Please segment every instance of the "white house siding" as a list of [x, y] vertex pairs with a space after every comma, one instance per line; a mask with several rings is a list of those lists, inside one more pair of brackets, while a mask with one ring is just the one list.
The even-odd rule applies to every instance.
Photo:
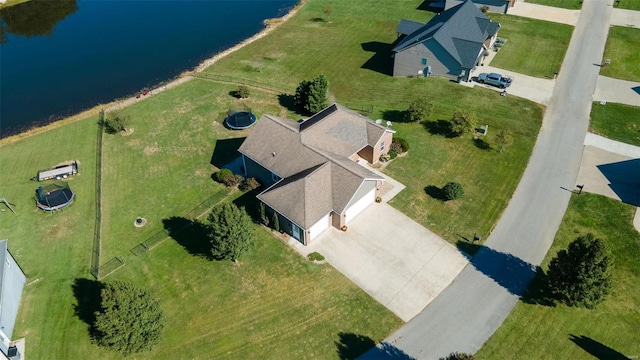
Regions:
[[308, 231], [307, 244], [314, 239], [323, 232], [330, 227], [331, 219], [331, 212], [329, 212], [313, 225], [309, 229]]
[[347, 207], [345, 213], [345, 224], [347, 224], [371, 204], [375, 201], [376, 181], [364, 181], [361, 186], [358, 190], [354, 195]]

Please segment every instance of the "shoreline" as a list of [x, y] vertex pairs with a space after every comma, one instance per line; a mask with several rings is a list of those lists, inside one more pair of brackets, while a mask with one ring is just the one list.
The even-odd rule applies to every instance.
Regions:
[[306, 4], [306, 0], [299, 0], [283, 17], [265, 19], [262, 23], [266, 26], [259, 32], [231, 47], [216, 54], [212, 57], [203, 61], [194, 69], [185, 71], [177, 77], [160, 85], [141, 96], [140, 95], [117, 99], [105, 104], [98, 104], [93, 107], [75, 114], [42, 126], [37, 126], [7, 137], [0, 139], [0, 147], [47, 131], [52, 129], [85, 119], [91, 116], [96, 115], [102, 110], [106, 112], [124, 108], [161, 92], [193, 79], [191, 74], [201, 72], [223, 58], [262, 38], [293, 17]]

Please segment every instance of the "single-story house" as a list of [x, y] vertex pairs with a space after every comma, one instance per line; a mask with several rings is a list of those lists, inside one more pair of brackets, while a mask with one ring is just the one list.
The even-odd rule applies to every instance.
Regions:
[[11, 360], [16, 360], [22, 358], [12, 341], [12, 335], [17, 315], [23, 288], [26, 280], [26, 276], [7, 249], [7, 240], [1, 240], [0, 243], [0, 337], [0, 352], [7, 358]]
[[486, 51], [492, 47], [496, 39], [500, 24], [492, 21], [484, 14], [470, 1], [466, 1], [435, 16], [427, 24], [406, 20], [402, 20], [396, 30], [400, 40], [393, 49], [393, 76], [436, 76], [445, 77], [461, 81], [470, 81], [471, 71], [481, 63]]
[[257, 196], [271, 214], [277, 213], [281, 230], [306, 245], [330, 226], [342, 228], [376, 199], [376, 191], [383, 183], [383, 178], [356, 162], [363, 161], [372, 164], [377, 162], [382, 154], [388, 153], [394, 131], [340, 105], [333, 104], [306, 120], [298, 122], [269, 115], [263, 115], [238, 150], [242, 155], [244, 176], [257, 178], [267, 188]]
[[481, 9], [486, 6], [489, 12], [506, 13], [510, 7], [514, 6], [516, 0], [439, 0], [439, 1], [430, 2], [429, 6], [433, 8], [447, 10], [461, 3], [466, 1], [474, 3], [477, 7]]

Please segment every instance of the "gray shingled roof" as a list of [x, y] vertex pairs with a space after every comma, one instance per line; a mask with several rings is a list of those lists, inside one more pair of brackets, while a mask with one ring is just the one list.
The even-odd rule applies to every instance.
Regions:
[[[26, 277], [7, 249], [7, 240], [0, 240], [0, 327], [5, 334], [11, 339], [17, 315], [23, 288], [26, 281]], [[6, 353], [7, 349], [0, 340], [0, 349]]]
[[332, 210], [341, 213], [364, 180], [383, 180], [380, 176], [357, 164], [348, 158], [369, 143], [376, 144], [387, 129], [358, 114], [339, 105], [334, 104], [302, 123], [265, 115], [258, 121], [250, 135], [239, 148], [240, 152], [284, 178], [258, 195], [259, 199], [301, 227], [307, 229]]
[[402, 19], [399, 24], [396, 30], [397, 33], [403, 35], [408, 35], [416, 31], [425, 25], [422, 23], [409, 20]]
[[400, 41], [392, 51], [399, 52], [430, 40], [435, 40], [464, 68], [473, 68], [478, 58], [484, 42], [487, 38], [496, 34], [500, 27], [499, 23], [494, 23], [485, 15], [470, 1], [466, 1], [437, 15], [426, 24]]

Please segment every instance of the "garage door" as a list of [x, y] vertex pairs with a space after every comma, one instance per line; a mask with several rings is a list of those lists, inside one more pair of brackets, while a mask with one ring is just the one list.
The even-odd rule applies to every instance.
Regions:
[[307, 243], [312, 240], [314, 239], [330, 226], [330, 214], [332, 213], [328, 213], [327, 215], [323, 217], [317, 222], [309, 228], [309, 239], [307, 239]]
[[371, 191], [366, 194], [359, 200], [347, 209], [345, 213], [345, 223], [348, 223], [360, 213], [369, 205], [375, 201], [375, 193], [376, 189], [374, 187]]

